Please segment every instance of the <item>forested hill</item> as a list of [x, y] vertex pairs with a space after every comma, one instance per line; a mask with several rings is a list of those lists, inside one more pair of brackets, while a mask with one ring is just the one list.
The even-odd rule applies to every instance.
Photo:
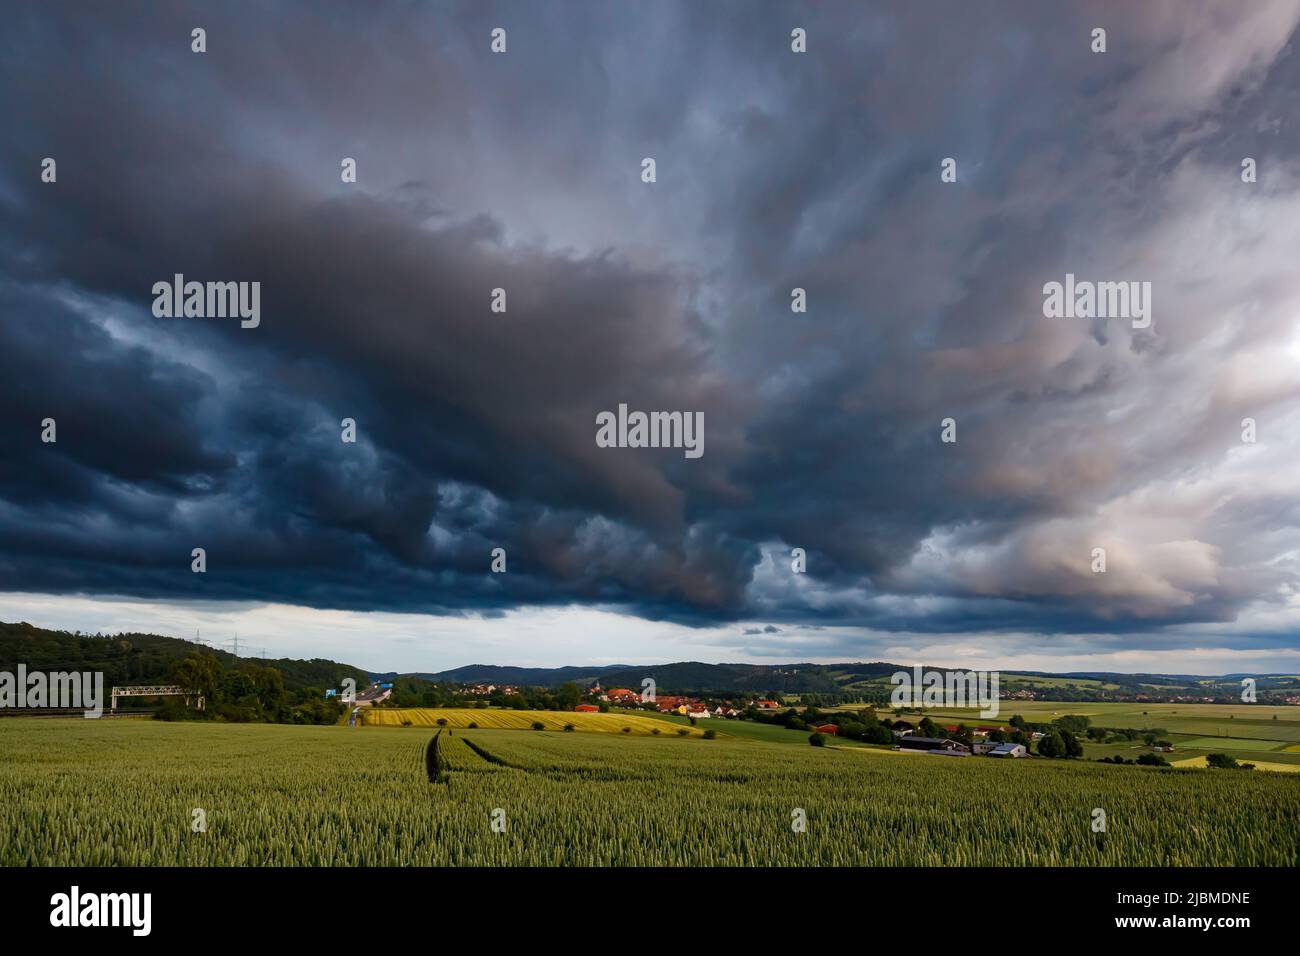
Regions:
[[624, 686], [640, 689], [642, 679], [652, 678], [661, 690], [676, 692], [711, 691], [793, 693], [830, 693], [840, 691], [845, 677], [877, 676], [900, 669], [892, 664], [821, 665], [806, 663], [767, 665], [725, 663], [679, 662], [656, 665], [611, 665], [590, 667], [524, 668], [487, 665], [471, 665], [443, 672], [409, 675], [432, 681], [462, 684], [487, 683], [554, 687], [570, 681], [585, 685], [598, 678], [605, 687]]
[[369, 683], [366, 672], [359, 668], [322, 659], [303, 660], [285, 659], [242, 659], [230, 653], [186, 640], [150, 634], [91, 635], [39, 628], [27, 623], [0, 623], [0, 671], [14, 672], [20, 663], [30, 671], [103, 671], [105, 686], [148, 683], [164, 680], [176, 662], [199, 653], [214, 654], [224, 669], [235, 669], [245, 662], [280, 670], [286, 689], [295, 690], [308, 687], [327, 688], [337, 687], [344, 678], [352, 677], [361, 689]]

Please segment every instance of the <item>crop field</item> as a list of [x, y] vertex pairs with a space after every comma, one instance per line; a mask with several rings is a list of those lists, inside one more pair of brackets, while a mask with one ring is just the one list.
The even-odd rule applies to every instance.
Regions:
[[[1204, 756], [1210, 753], [1236, 753], [1244, 757], [1267, 754], [1267, 760], [1251, 760], [1259, 771], [1289, 771], [1300, 768], [1300, 707], [1286, 706], [1191, 704], [1150, 704], [1123, 702], [1093, 702], [1003, 701], [998, 718], [980, 718], [976, 709], [927, 708], [923, 714], [940, 723], [965, 723], [969, 726], [1005, 723], [1016, 713], [1032, 722], [1047, 723], [1066, 715], [1088, 716], [1094, 726], [1114, 728], [1163, 729], [1179, 757], [1200, 758], [1183, 766], [1204, 766]], [[1131, 759], [1148, 750], [1139, 744], [1096, 744], [1084, 741], [1085, 755], [1089, 760], [1116, 755]], [[915, 724], [922, 716], [911, 712], [903, 717]], [[883, 708], [877, 712], [883, 717], [889, 712]]]
[[1276, 750], [1281, 750], [1285, 753], [1285, 747], [1274, 741], [1267, 740], [1224, 737], [1212, 737], [1210, 738], [1198, 738], [1178, 739], [1177, 744], [1181, 748], [1199, 749], [1222, 752], [1242, 751], [1253, 752], [1266, 752]]
[[[434, 730], [11, 718], [0, 722], [0, 863], [7, 865], [737, 865], [1297, 865], [1300, 861], [1300, 775], [1126, 767], [1067, 761], [950, 759], [857, 748], [819, 748], [745, 739], [507, 730]], [[1107, 812], [1107, 832], [1090, 829], [1094, 807]], [[435, 735], [436, 782], [430, 782], [428, 747]], [[204, 811], [206, 827], [195, 832], [195, 810]], [[804, 832], [791, 826], [803, 813]]]
[[[1293, 743], [1300, 743], [1300, 707], [1288, 706], [1188, 704], [1160, 704], [1022, 701], [1003, 701], [997, 718], [981, 718], [976, 709], [935, 708], [926, 710], [924, 714], [939, 722], [964, 722], [971, 726], [994, 723], [1004, 724], [1017, 713], [1029, 721], [1046, 723], [1066, 715], [1088, 716], [1095, 726], [1138, 729], [1161, 728], [1171, 733], [1200, 738], [1241, 738], [1273, 741], [1280, 750]], [[919, 720], [919, 715], [905, 714], [904, 719]]]
[[[1004, 701], [999, 701], [1000, 711], [996, 718], [981, 718], [977, 709], [935, 708], [925, 711], [936, 719], [941, 716], [956, 718], [972, 724], [1004, 723], [1015, 713], [1030, 721], [1047, 722], [1064, 715], [1089, 716], [1095, 725], [1132, 728], [1162, 727], [1174, 732], [1198, 733], [1202, 735], [1267, 736], [1273, 739], [1292, 739], [1300, 743], [1300, 707], [1281, 705], [1152, 704], [1121, 702]], [[1256, 728], [1258, 733], [1242, 733], [1244, 726]], [[862, 705], [844, 705], [841, 709], [860, 709]], [[889, 708], [879, 708], [882, 715]]]
[[[780, 725], [768, 724], [753, 721], [737, 720], [722, 718], [703, 718], [696, 721], [699, 730], [713, 729], [717, 734], [731, 737], [807, 745], [809, 731], [788, 729]], [[689, 726], [689, 720], [683, 715], [646, 712], [647, 718], [676, 726]], [[837, 742], [848, 747], [867, 746], [856, 741], [843, 739]]]
[[433, 728], [444, 726], [456, 729], [469, 729], [471, 724], [484, 729], [511, 730], [529, 730], [535, 722], [543, 723], [545, 730], [563, 731], [566, 725], [573, 725], [575, 732], [624, 733], [633, 735], [678, 734], [679, 729], [686, 730], [689, 736], [702, 736], [704, 727], [666, 727], [664, 722], [653, 718], [626, 714], [575, 713], [569, 712], [465, 708], [377, 708], [362, 710], [364, 726], [401, 727], [408, 720], [412, 727]]
[[[1235, 754], [1235, 758], [1242, 763], [1250, 763], [1258, 770], [1286, 773], [1300, 773], [1300, 764], [1259, 760], [1252, 754]], [[1203, 754], [1198, 756], [1188, 757], [1171, 761], [1173, 766], [1184, 768], [1204, 768], [1207, 764], [1207, 757]]]

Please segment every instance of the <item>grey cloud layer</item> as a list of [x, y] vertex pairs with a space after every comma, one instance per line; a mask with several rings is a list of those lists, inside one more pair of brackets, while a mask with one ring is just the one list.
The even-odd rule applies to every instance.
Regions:
[[[7, 589], [274, 600], [330, 607], [489, 612], [523, 604], [594, 603], [673, 620], [833, 621], [893, 630], [1119, 633], [1289, 611], [1294, 598], [1297, 494], [1283, 478], [1296, 464], [1300, 177], [1294, 120], [1300, 67], [1291, 49], [1300, 3], [1008, 6], [996, 18], [965, 3], [930, 8], [729, 4], [498, 4], [369, 10], [343, 5], [168, 9], [145, 21], [126, 7], [35, 5], [14, 10], [1, 43], [9, 145], [0, 159], [0, 441], [0, 578]], [[1066, 274], [1154, 282], [1154, 328], [1042, 318], [1041, 285]], [[262, 282], [262, 325], [151, 317], [149, 288], [174, 275]], [[704, 411], [707, 454], [596, 448], [594, 415], [617, 406]], [[187, 569], [191, 547], [207, 547], [211, 571], [200, 579]], [[1243, 186], [1237, 164], [1247, 154], [1260, 161], [1260, 183]], [[791, 546], [809, 550], [808, 576], [787, 573]], [[1236, 440], [1244, 416], [1261, 421], [1258, 447]], [[487, 574], [488, 551], [507, 548], [510, 574]], [[509, 54], [488, 53], [489, 29], [508, 28]], [[1087, 32], [1106, 26], [1111, 52], [1090, 54]], [[58, 185], [38, 182], [41, 157], [59, 159]], [[793, 25], [809, 29], [809, 54], [788, 52]], [[338, 442], [341, 417], [357, 418], [361, 443]], [[38, 444], [43, 417], [59, 420], [58, 446]], [[358, 159], [360, 183], [339, 183], [341, 157]], [[1094, 546], [1111, 552], [1106, 576], [1087, 570]], [[189, 29], [207, 28], [209, 53], [189, 53]], [[809, 314], [789, 312], [791, 287], [808, 289]], [[944, 156], [958, 158], [959, 184], [938, 181]], [[958, 419], [958, 445], [938, 442], [943, 417]], [[641, 184], [639, 161], [656, 157], [659, 183]], [[507, 315], [487, 311], [496, 286], [509, 294]]]

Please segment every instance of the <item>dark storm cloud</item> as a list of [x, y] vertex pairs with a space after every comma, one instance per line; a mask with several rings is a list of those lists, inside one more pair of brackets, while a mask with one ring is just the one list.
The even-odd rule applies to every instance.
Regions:
[[[674, 619], [830, 620], [885, 629], [1122, 633], [1173, 624], [1232, 621], [1251, 603], [1282, 607], [1294, 572], [1296, 496], [1267, 482], [1241, 483], [1295, 457], [1279, 437], [1297, 394], [1284, 366], [1255, 376], [1221, 358], [1274, 355], [1294, 330], [1292, 267], [1274, 248], [1296, 203], [1295, 132], [1274, 122], [1294, 100], [1296, 3], [1284, 2], [1232, 19], [1219, 4], [983, 9], [729, 4], [187, 7], [19, 6], [2, 38], [7, 147], [0, 162], [0, 403], [0, 569], [6, 589], [280, 601], [330, 607], [489, 612], [525, 604], [593, 603]], [[1155, 280], [1160, 318], [1152, 330], [1043, 320], [1041, 284], [1065, 274]], [[704, 412], [706, 454], [595, 447], [595, 415], [618, 406]], [[151, 285], [173, 276], [262, 283], [262, 323], [152, 317]], [[1272, 422], [1271, 459], [1243, 465], [1229, 454], [1241, 417]], [[1249, 153], [1272, 167], [1242, 210], [1236, 162]], [[1089, 552], [1100, 543], [1112, 554], [1107, 576], [1089, 573]], [[1109, 28], [1110, 53], [1088, 52], [1092, 26]], [[789, 53], [793, 25], [809, 29], [809, 54]], [[506, 26], [510, 52], [492, 56], [487, 33]], [[190, 548], [208, 549], [209, 574], [189, 573]], [[808, 575], [789, 573], [790, 548], [808, 549]], [[509, 574], [487, 573], [492, 548], [508, 550]], [[959, 159], [958, 185], [938, 181], [944, 156]], [[660, 182], [640, 183], [640, 159], [656, 156]], [[38, 181], [43, 156], [58, 158], [58, 184]], [[38, 442], [43, 417], [59, 421], [58, 445]], [[359, 183], [339, 182], [341, 157], [357, 158]], [[958, 419], [958, 445], [939, 442], [939, 421]], [[360, 443], [339, 442], [341, 418], [357, 419]], [[808, 289], [809, 313], [790, 313], [792, 287]], [[208, 53], [189, 52], [193, 26], [207, 29]], [[488, 311], [493, 288], [507, 289], [508, 313]]]

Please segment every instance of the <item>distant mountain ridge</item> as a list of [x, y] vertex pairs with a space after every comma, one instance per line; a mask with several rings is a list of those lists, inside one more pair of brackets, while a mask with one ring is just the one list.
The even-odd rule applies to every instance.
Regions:
[[[889, 677], [897, 671], [912, 672], [912, 666], [881, 662], [763, 664], [678, 662], [650, 665], [583, 665], [548, 668], [474, 664], [438, 672], [379, 672], [320, 658], [307, 660], [244, 658], [184, 639], [137, 633], [94, 635], [44, 629], [25, 623], [0, 623], [0, 671], [13, 671], [20, 662], [32, 671], [93, 670], [104, 672], [106, 684], [144, 683], [163, 679], [176, 661], [199, 652], [215, 654], [226, 668], [247, 664], [270, 665], [281, 671], [287, 688], [334, 687], [349, 676], [359, 683], [405, 677], [460, 685], [491, 684], [554, 688], [571, 681], [585, 687], [598, 680], [606, 688], [622, 686], [640, 690], [644, 679], [652, 679], [661, 693], [706, 692], [745, 694], [848, 694], [890, 691]], [[1000, 670], [1002, 693], [1026, 689], [1062, 700], [1061, 694], [1075, 694], [1077, 699], [1095, 699], [1101, 692], [1133, 694], [1153, 692], [1189, 695], [1239, 693], [1242, 677], [1256, 677], [1260, 688], [1300, 693], [1300, 678], [1284, 674], [1179, 675], [1078, 672], [1061, 673]], [[935, 667], [926, 669], [948, 671], [961, 669]]]
[[[639, 690], [643, 679], [653, 679], [658, 689], [669, 692], [697, 691], [800, 694], [805, 693], [837, 693], [867, 689], [890, 689], [889, 677], [898, 671], [913, 672], [913, 666], [882, 662], [860, 662], [827, 664], [799, 663], [770, 665], [735, 663], [676, 662], [652, 665], [567, 666], [554, 668], [531, 668], [476, 664], [438, 672], [371, 674], [376, 679], [411, 677], [438, 683], [556, 687], [571, 681], [585, 687], [598, 679], [607, 688], [622, 685]], [[1155, 685], [1185, 689], [1189, 694], [1235, 683], [1247, 675], [1267, 682], [1295, 680], [1290, 674], [1193, 675], [1127, 674], [1108, 672], [1079, 672], [1063, 673], [1000, 670], [1002, 690], [1035, 688], [1047, 682], [1100, 685], [1117, 685], [1113, 688], [1133, 695]], [[929, 670], [956, 671], [964, 668], [925, 667]]]
[[[825, 666], [812, 664], [774, 665], [737, 664], [711, 664], [699, 662], [679, 662], [655, 665], [609, 665], [588, 667], [526, 668], [490, 665], [470, 665], [442, 672], [405, 674], [399, 676], [416, 677], [430, 681], [466, 684], [498, 684], [555, 687], [571, 681], [583, 685], [598, 680], [607, 687], [623, 684], [640, 689], [642, 679], [653, 679], [659, 688], [679, 691], [696, 690], [729, 691], [835, 692], [841, 689], [839, 682], [825, 671]], [[890, 673], [897, 668], [884, 664], [871, 666], [888, 667]], [[398, 674], [373, 675], [387, 679]], [[865, 665], [845, 665], [859, 668]]]

